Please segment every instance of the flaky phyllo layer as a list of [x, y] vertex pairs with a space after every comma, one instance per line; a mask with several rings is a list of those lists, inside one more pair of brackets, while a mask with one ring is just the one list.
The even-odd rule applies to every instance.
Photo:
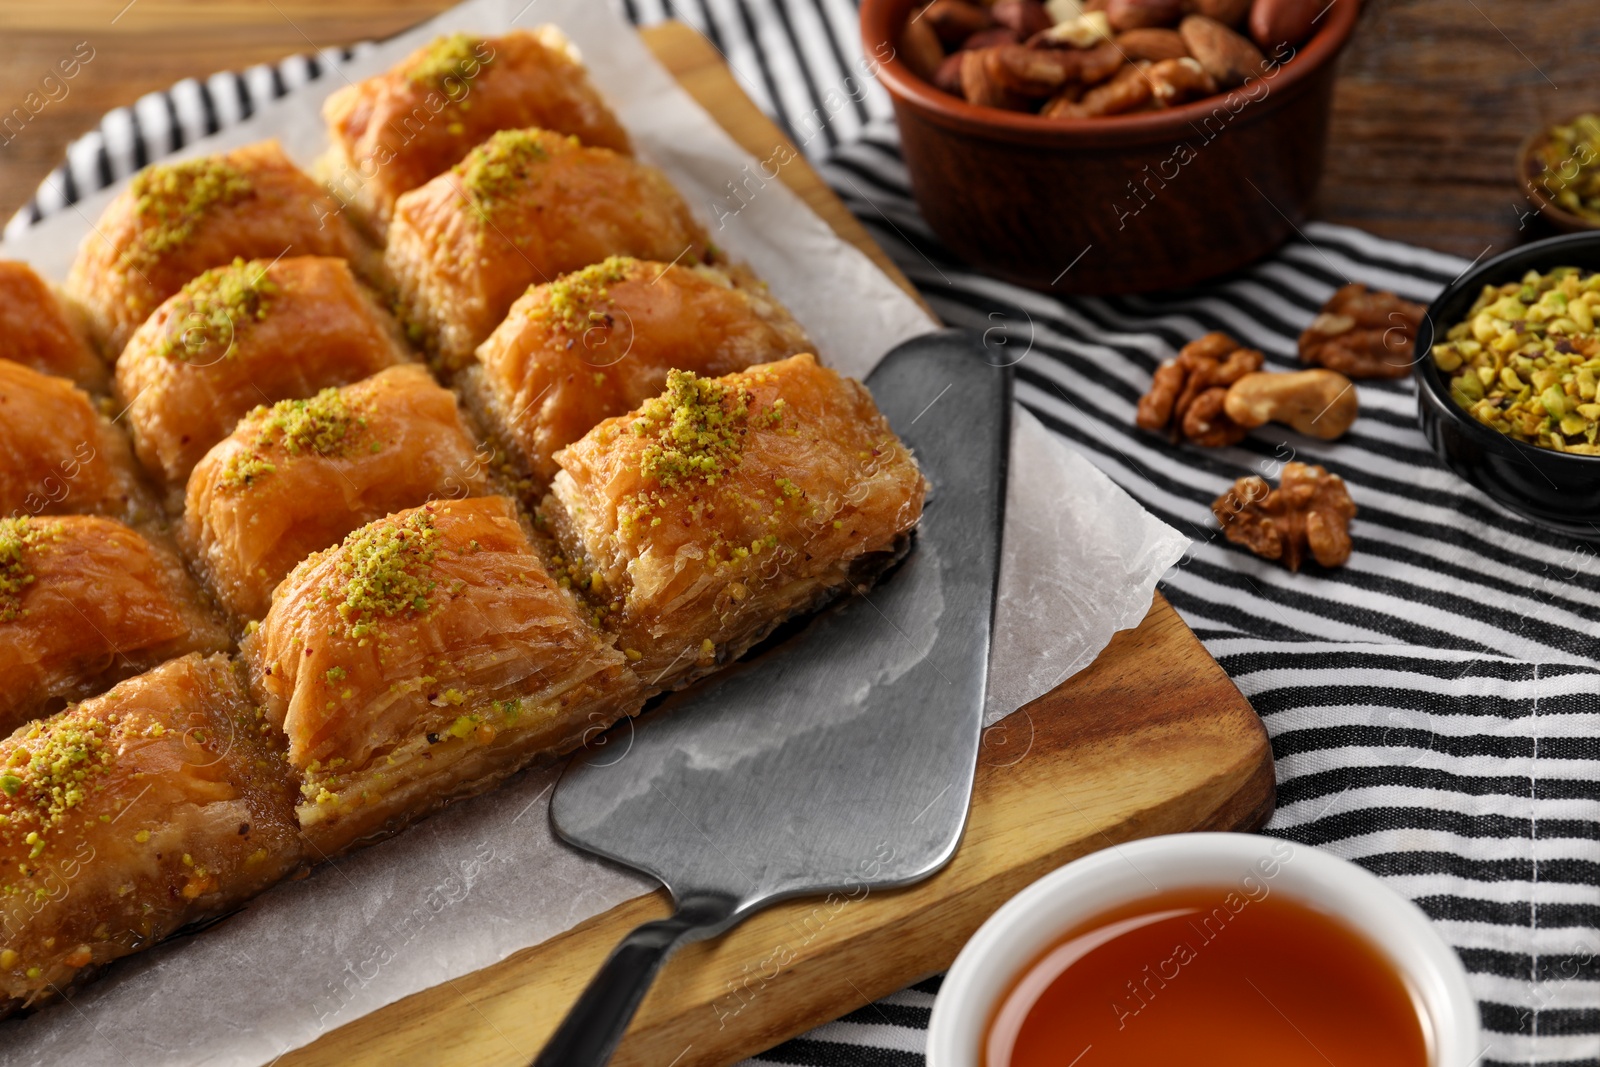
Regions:
[[617, 256], [526, 290], [475, 356], [475, 361], [458, 380], [468, 402], [542, 494], [558, 469], [553, 455], [606, 419], [625, 414], [662, 392], [672, 369], [716, 377], [811, 350], [810, 341], [789, 313], [747, 269], [689, 266]]
[[463, 367], [529, 287], [600, 262], [613, 255], [691, 264], [713, 261], [717, 253], [684, 199], [660, 171], [621, 153], [540, 128], [500, 131], [473, 149], [454, 167], [397, 199], [384, 260], [396, 283], [404, 313], [447, 369]]
[[542, 512], [565, 551], [564, 565], [597, 606], [600, 616], [648, 687], [670, 689], [735, 658], [787, 617], [806, 610], [893, 560], [921, 513], [926, 484], [914, 460], [860, 385], [802, 355], [712, 380], [674, 371], [665, 393], [628, 415], [608, 420], [556, 456], [560, 468]]
[[16, 730], [0, 748], [0, 1012], [54, 997], [110, 960], [141, 950], [189, 923], [225, 913], [302, 863], [294, 810], [294, 779], [226, 656], [190, 654], [113, 687], [108, 693]]
[[471, 439], [452, 393], [438, 384], [420, 363], [394, 366], [347, 387], [326, 389], [309, 398], [287, 400], [251, 411], [227, 438], [211, 449], [189, 477], [182, 540], [219, 601], [240, 620], [258, 619], [266, 612], [273, 589], [299, 562], [369, 522], [428, 501], [482, 495], [487, 489], [488, 454]]
[[604, 640], [544, 568], [507, 497], [484, 497], [430, 504], [394, 514], [351, 533], [339, 546], [309, 557], [279, 587], [261, 627], [245, 641], [253, 692], [288, 739], [289, 761], [305, 775], [299, 818], [315, 846], [330, 853], [368, 835], [402, 825], [451, 798], [482, 789], [538, 755], [571, 749], [589, 731], [637, 710], [643, 698], [621, 655]]

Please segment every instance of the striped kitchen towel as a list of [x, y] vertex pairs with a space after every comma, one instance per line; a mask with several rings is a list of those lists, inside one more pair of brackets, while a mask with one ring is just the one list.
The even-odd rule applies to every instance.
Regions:
[[[1204, 287], [1159, 296], [1056, 299], [1001, 283], [964, 267], [927, 231], [910, 196], [887, 99], [865, 72], [849, 0], [621, 0], [630, 18], [646, 23], [673, 16], [697, 26], [725, 57], [750, 96], [781, 123], [947, 322], [987, 330], [1017, 361], [1019, 400], [1153, 512], [1194, 538], [1191, 552], [1166, 576], [1161, 588], [1263, 716], [1278, 760], [1279, 806], [1268, 831], [1354, 859], [1420, 905], [1463, 958], [1480, 1001], [1488, 1046], [1482, 1064], [1600, 1065], [1600, 551], [1586, 543], [1546, 532], [1502, 510], [1442, 468], [1417, 429], [1411, 382], [1362, 382], [1360, 421], [1336, 443], [1265, 428], [1232, 449], [1198, 450], [1134, 429], [1132, 412], [1156, 365], [1203, 331], [1223, 329], [1263, 352], [1277, 370], [1295, 367], [1295, 337], [1335, 287], [1356, 280], [1424, 302], [1467, 267], [1463, 260], [1318, 223], [1263, 262]], [[9, 234], [323, 73], [326, 54], [185, 83], [114, 112], [86, 136], [7, 229]], [[1293, 575], [1220, 539], [1208, 503], [1242, 474], [1275, 475], [1290, 460], [1322, 464], [1344, 477], [1359, 508], [1348, 566]], [[938, 979], [930, 979], [760, 1055], [752, 1062], [800, 1065], [918, 1065]]]

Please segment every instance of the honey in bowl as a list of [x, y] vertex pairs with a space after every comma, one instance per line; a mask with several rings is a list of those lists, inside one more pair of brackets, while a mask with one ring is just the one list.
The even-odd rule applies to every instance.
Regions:
[[1205, 1067], [1430, 1067], [1429, 1045], [1419, 1007], [1404, 978], [1376, 947], [1338, 920], [1258, 885], [1259, 897], [1229, 888], [1189, 889], [1153, 896], [1100, 914], [1068, 931], [1028, 966], [999, 1003], [986, 1029], [981, 1067], [1150, 1067], [1167, 1064]]

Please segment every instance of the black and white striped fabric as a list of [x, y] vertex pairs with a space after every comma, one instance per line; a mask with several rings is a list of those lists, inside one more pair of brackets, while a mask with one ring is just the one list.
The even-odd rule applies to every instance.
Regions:
[[[1363, 382], [1361, 420], [1337, 443], [1258, 432], [1238, 447], [1209, 451], [1174, 445], [1132, 427], [1133, 408], [1157, 364], [1199, 333], [1219, 328], [1264, 351], [1274, 368], [1294, 367], [1295, 336], [1335, 287], [1353, 279], [1424, 301], [1467, 267], [1465, 261], [1318, 223], [1264, 262], [1203, 288], [1148, 298], [1054, 299], [1000, 283], [963, 267], [926, 230], [910, 197], [887, 100], [862, 70], [853, 4], [841, 0], [621, 0], [636, 22], [678, 17], [698, 27], [724, 55], [751, 96], [786, 127], [946, 321], [987, 330], [1019, 352], [1019, 396], [1040, 418], [1161, 518], [1192, 536], [1195, 545], [1161, 587], [1263, 716], [1272, 737], [1279, 775], [1279, 808], [1268, 830], [1360, 862], [1428, 912], [1465, 962], [1480, 1000], [1489, 1048], [1481, 1064], [1600, 1065], [1600, 554], [1592, 546], [1543, 531], [1503, 511], [1440, 467], [1416, 427], [1410, 382]], [[318, 57], [294, 57], [275, 67], [185, 83], [114, 113], [78, 144], [8, 233], [320, 74]], [[1255, 472], [1273, 478], [1288, 460], [1321, 463], [1344, 477], [1360, 509], [1349, 566], [1291, 575], [1220, 540], [1207, 504], [1238, 476]], [[861, 1008], [752, 1062], [799, 1065], [918, 1065], [937, 978]]]

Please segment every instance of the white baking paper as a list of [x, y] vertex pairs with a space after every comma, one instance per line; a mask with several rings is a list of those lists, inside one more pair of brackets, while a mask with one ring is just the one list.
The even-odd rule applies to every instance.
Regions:
[[[655, 883], [585, 856], [557, 841], [548, 824], [548, 801], [559, 771], [544, 769], [522, 775], [491, 794], [462, 803], [389, 841], [273, 889], [218, 927], [125, 961], [66, 1003], [0, 1027], [0, 1063], [121, 1067], [262, 1064], [374, 1009], [496, 962], [652, 888]], [[209, 152], [274, 136], [307, 168], [324, 149], [320, 102], [333, 89], [381, 70], [438, 33], [556, 24], [570, 35], [643, 156], [666, 171], [729, 252], [752, 265], [807, 328], [825, 362], [860, 378], [893, 346], [936, 325], [922, 309], [772, 176], [785, 159], [776, 146], [759, 161], [746, 154], [682, 91], [609, 5], [588, 0], [473, 0], [342, 65], [327, 76], [190, 151]], [[1137, 625], [1147, 611], [1156, 581], [1181, 555], [1188, 541], [1155, 518], [1020, 408], [1014, 428], [1002, 571], [987, 721], [1001, 718], [1091, 662], [1117, 630]], [[0, 257], [25, 259], [57, 280], [113, 191], [107, 190], [0, 246]]]

